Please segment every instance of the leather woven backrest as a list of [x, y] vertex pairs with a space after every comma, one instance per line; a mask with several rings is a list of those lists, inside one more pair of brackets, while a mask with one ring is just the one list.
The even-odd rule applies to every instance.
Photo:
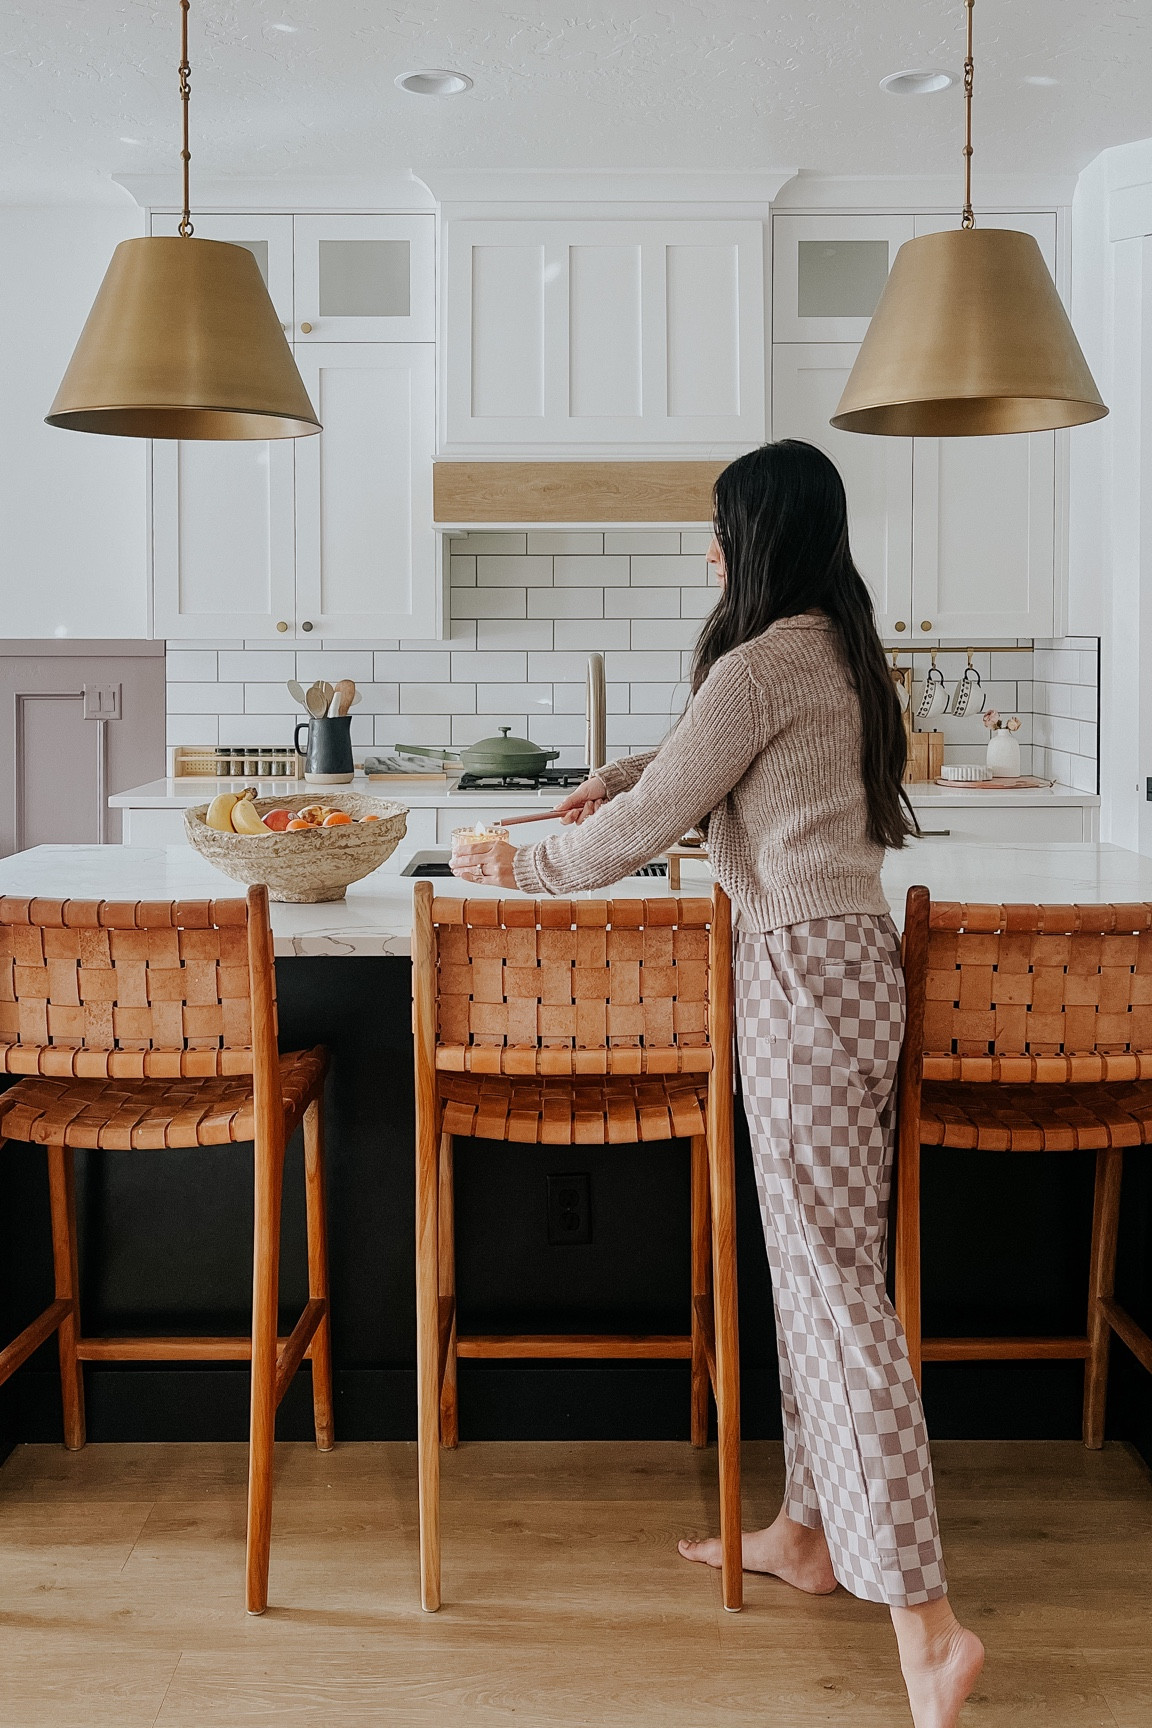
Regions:
[[494, 1073], [644, 1073], [706, 1071], [711, 1067], [708, 1026], [711, 900], [702, 898], [602, 901], [465, 900], [434, 898], [431, 911], [436, 955], [437, 1068]]
[[136, 1078], [251, 1073], [253, 1067], [248, 912], [246, 901], [126, 902], [0, 898], [0, 1073]]
[[1006, 1081], [1132, 1079], [1152, 1072], [1152, 906], [1146, 903], [1069, 906], [1019, 905], [967, 905], [933, 902], [929, 922], [924, 1035], [924, 1078], [942, 1080]]

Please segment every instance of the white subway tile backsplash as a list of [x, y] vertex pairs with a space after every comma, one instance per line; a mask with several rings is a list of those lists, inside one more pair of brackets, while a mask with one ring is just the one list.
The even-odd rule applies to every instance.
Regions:
[[487, 531], [477, 530], [460, 537], [453, 537], [450, 543], [450, 551], [475, 554], [524, 556], [526, 549], [527, 531]]
[[634, 714], [651, 714], [664, 717], [670, 727], [683, 710], [688, 698], [689, 686], [684, 681], [675, 684], [634, 682], [630, 687], [630, 711]]
[[351, 678], [358, 684], [373, 681], [373, 655], [371, 650], [331, 649], [326, 646], [318, 650], [296, 650], [296, 678], [306, 685], [316, 680], [324, 680], [334, 684], [341, 678]]
[[455, 616], [459, 618], [526, 618], [526, 588], [478, 588], [453, 591], [453, 604]]
[[673, 530], [652, 530], [620, 530], [606, 531], [604, 539], [604, 551], [608, 554], [677, 554], [682, 550], [680, 532]]
[[691, 554], [706, 555], [711, 543], [713, 536], [711, 528], [682, 531], [680, 537], [680, 549], [682, 553]]
[[674, 556], [634, 556], [630, 561], [631, 586], [701, 586], [708, 582], [708, 568], [704, 556], [678, 554]]
[[535, 618], [599, 619], [604, 615], [605, 591], [599, 588], [552, 588], [531, 589], [528, 593], [528, 617]]
[[[444, 747], [450, 744], [452, 716], [447, 713], [431, 713], [419, 714], [403, 712], [395, 716], [376, 717], [375, 729], [375, 743], [377, 747], [388, 748], [398, 744], [414, 743], [439, 747]], [[429, 764], [434, 771], [435, 764]]]
[[531, 713], [552, 712], [552, 682], [532, 683], [517, 681], [510, 683], [478, 683], [475, 687], [476, 696], [475, 707], [477, 714], [504, 715], [512, 711], [526, 711]]
[[605, 550], [605, 535], [600, 531], [529, 530], [527, 537], [527, 554], [577, 554], [602, 555]]
[[[554, 682], [553, 687], [553, 708], [555, 713], [572, 713], [585, 714], [587, 697], [586, 684], [573, 682]], [[607, 713], [628, 713], [630, 685], [606, 682], [605, 696]]]
[[449, 639], [454, 648], [458, 646], [474, 648], [477, 643], [477, 624], [476, 620], [454, 618], [451, 623], [449, 631]]
[[553, 647], [553, 623], [549, 620], [504, 620], [496, 621], [481, 619], [474, 626], [474, 639], [476, 648], [483, 651], [511, 649], [524, 650], [547, 650]]
[[511, 683], [516, 682], [523, 683], [527, 676], [527, 658], [525, 652], [488, 650], [484, 651], [464, 650], [451, 654], [451, 680], [456, 683], [477, 682], [482, 681]]
[[219, 741], [218, 731], [219, 721], [217, 716], [204, 714], [191, 715], [177, 714], [169, 712], [166, 717], [166, 742], [169, 747], [179, 746], [216, 745]]
[[553, 560], [554, 582], [557, 587], [626, 587], [629, 583], [630, 559], [625, 556], [604, 556], [558, 555]]
[[521, 737], [528, 735], [529, 719], [521, 712], [502, 712], [498, 721], [490, 714], [466, 715], [454, 715], [451, 720], [450, 733], [441, 743], [450, 742], [452, 747], [459, 747], [498, 736], [497, 726], [508, 725], [510, 736]]
[[678, 682], [681, 675], [681, 661], [679, 652], [620, 651], [607, 653], [605, 657], [605, 672], [608, 679], [634, 681]]
[[694, 649], [700, 633], [700, 622], [694, 619], [665, 618], [661, 619], [636, 619], [631, 622], [631, 647], [635, 649]]
[[712, 585], [702, 587], [687, 587], [680, 590], [680, 612], [682, 617], [705, 618], [710, 614], [720, 597], [718, 589]]
[[398, 712], [398, 682], [375, 682], [357, 687], [363, 699], [353, 712], [354, 720], [364, 715], [383, 714], [393, 714]]
[[583, 749], [584, 742], [584, 722], [582, 716], [567, 714], [532, 715], [528, 721], [531, 739], [543, 748], [563, 747]]
[[585, 680], [587, 670], [587, 654], [570, 650], [569, 652], [528, 652], [528, 677], [532, 682], [572, 681]]
[[373, 674], [375, 679], [386, 682], [397, 681], [420, 682], [448, 682], [452, 680], [451, 654], [448, 650], [406, 649], [376, 653], [373, 657], [374, 663]]
[[176, 683], [167, 690], [167, 705], [170, 713], [218, 715], [228, 713], [235, 714], [244, 712], [244, 688], [243, 684], [199, 683]]
[[168, 682], [209, 681], [219, 677], [217, 652], [210, 650], [176, 650], [168, 649], [166, 656], [165, 674]]
[[477, 560], [475, 556], [452, 555], [449, 560], [450, 572], [450, 583], [452, 587], [476, 586], [477, 578]]
[[476, 705], [475, 695], [476, 687], [471, 684], [401, 682], [399, 689], [399, 711], [403, 714], [435, 713], [440, 715], [459, 713], [474, 713]]
[[305, 717], [301, 708], [282, 683], [247, 683], [241, 686], [219, 685], [219, 690], [241, 688], [243, 695], [243, 710], [246, 714], [261, 715], [293, 715], [299, 718]]
[[555, 624], [555, 646], [557, 650], [579, 649], [602, 652], [612, 649], [622, 649], [630, 646], [630, 624], [628, 619], [594, 619], [588, 620], [558, 619]]
[[604, 616], [609, 617], [642, 618], [677, 618], [680, 614], [680, 590], [674, 587], [666, 588], [642, 588], [612, 589], [604, 591]]
[[553, 558], [543, 556], [481, 556], [477, 558], [477, 586], [482, 589], [537, 587], [551, 587], [553, 579]]

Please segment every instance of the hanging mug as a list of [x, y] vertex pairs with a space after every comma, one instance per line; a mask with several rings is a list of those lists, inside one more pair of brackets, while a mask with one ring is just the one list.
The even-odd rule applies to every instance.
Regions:
[[926, 676], [917, 710], [917, 718], [923, 719], [939, 714], [944, 714], [948, 712], [949, 699], [942, 672], [934, 663], [930, 668]]
[[980, 714], [984, 710], [986, 699], [979, 672], [970, 664], [965, 670], [956, 688], [952, 703], [952, 712], [956, 717], [970, 713], [974, 716]]
[[[318, 785], [349, 784], [355, 776], [350, 734], [351, 715], [330, 717], [319, 717], [297, 724], [294, 737], [295, 750], [305, 758], [305, 782]], [[301, 746], [300, 733], [307, 730], [307, 748]]]

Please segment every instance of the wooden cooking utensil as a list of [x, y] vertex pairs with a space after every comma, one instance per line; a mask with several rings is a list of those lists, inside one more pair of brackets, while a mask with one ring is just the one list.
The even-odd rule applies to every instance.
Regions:
[[556, 809], [548, 810], [499, 819], [495, 826], [506, 827], [519, 824], [534, 822], [556, 817], [558, 813]]
[[325, 696], [325, 686], [319, 681], [310, 686], [306, 693], [305, 704], [310, 715], [314, 718], [324, 717], [327, 713], [328, 705], [331, 695], [331, 687], [329, 687], [329, 694]]
[[354, 701], [356, 694], [356, 687], [353, 680], [345, 678], [338, 681], [335, 686], [329, 712], [334, 716], [342, 716], [348, 713]]

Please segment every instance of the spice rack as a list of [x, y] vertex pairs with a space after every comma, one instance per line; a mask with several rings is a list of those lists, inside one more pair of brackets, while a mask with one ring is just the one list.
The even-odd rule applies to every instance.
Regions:
[[301, 779], [303, 774], [303, 758], [290, 746], [206, 746], [177, 746], [172, 749], [170, 773], [172, 778], [194, 778]]

